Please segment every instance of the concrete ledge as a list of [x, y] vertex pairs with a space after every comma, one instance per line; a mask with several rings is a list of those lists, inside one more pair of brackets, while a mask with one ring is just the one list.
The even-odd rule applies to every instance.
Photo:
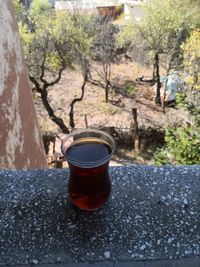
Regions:
[[134, 166], [130, 167], [114, 167], [110, 168], [113, 185], [112, 195], [108, 203], [102, 209], [90, 213], [73, 210], [67, 198], [67, 190], [68, 170], [5, 171], [0, 171], [0, 265], [23, 265], [28, 266], [35, 264], [45, 267], [49, 265], [59, 267], [70, 266], [87, 267], [92, 265], [106, 267], [153, 266], [200, 266], [200, 166], [184, 167], [169, 167], [159, 168], [151, 166]]

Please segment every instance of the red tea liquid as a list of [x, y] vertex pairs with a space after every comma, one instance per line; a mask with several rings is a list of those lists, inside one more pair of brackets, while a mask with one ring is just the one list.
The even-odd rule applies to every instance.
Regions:
[[[111, 184], [108, 171], [109, 160], [109, 156], [111, 153], [111, 148], [108, 144], [101, 140], [87, 139], [85, 137], [84, 141], [77, 142], [68, 148], [65, 154], [67, 158], [80, 163], [81, 166], [77, 166], [77, 164], [70, 163], [69, 159], [70, 174], [71, 172], [68, 186], [69, 194], [71, 201], [74, 205], [83, 210], [94, 210], [102, 206], [106, 202], [109, 197], [111, 190]], [[108, 157], [107, 161], [105, 163], [105, 157]], [[98, 160], [98, 166], [95, 166], [95, 164]]]

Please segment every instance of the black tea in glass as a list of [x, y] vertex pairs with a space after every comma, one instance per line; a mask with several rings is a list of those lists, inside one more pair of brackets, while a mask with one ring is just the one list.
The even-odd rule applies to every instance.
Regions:
[[62, 145], [62, 150], [64, 155], [68, 161], [69, 166], [70, 170], [70, 176], [68, 186], [68, 190], [70, 199], [73, 204], [77, 207], [83, 210], [89, 210], [87, 211], [95, 210], [103, 205], [108, 199], [110, 195], [111, 191], [111, 183], [108, 169], [109, 165], [109, 161], [113, 153], [115, 146], [113, 139], [108, 134], [98, 130], [87, 129], [80, 131], [76, 131], [64, 139]]

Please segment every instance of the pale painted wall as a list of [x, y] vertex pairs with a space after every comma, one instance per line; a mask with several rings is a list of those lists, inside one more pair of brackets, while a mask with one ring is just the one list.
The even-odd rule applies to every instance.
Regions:
[[55, 9], [60, 10], [66, 9], [70, 10], [77, 9], [93, 9], [99, 7], [105, 7], [114, 6], [120, 3], [119, 2], [118, 0], [76, 0], [72, 1], [70, 0], [68, 1], [55, 1]]
[[29, 168], [40, 168], [47, 167], [43, 146], [38, 126], [28, 78], [23, 57], [17, 25], [12, 7], [12, 0], [1, 0], [0, 3], [0, 79], [0, 168], [22, 169]]
[[[133, 19], [138, 22], [142, 19], [141, 18], [145, 15], [145, 8], [143, 2], [140, 2], [136, 3], [131, 3], [133, 4], [128, 3], [124, 3], [124, 11], [125, 19]], [[136, 2], [135, 0], [134, 2]]]

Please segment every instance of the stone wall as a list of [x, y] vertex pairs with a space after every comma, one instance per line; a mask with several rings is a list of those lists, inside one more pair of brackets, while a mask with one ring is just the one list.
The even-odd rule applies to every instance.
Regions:
[[19, 34], [16, 21], [12, 7], [12, 0], [1, 0], [0, 3], [0, 59], [1, 57], [0, 66], [0, 168], [22, 169], [46, 167], [46, 162], [44, 150], [38, 126], [33, 102], [27, 73], [22, 53]]

